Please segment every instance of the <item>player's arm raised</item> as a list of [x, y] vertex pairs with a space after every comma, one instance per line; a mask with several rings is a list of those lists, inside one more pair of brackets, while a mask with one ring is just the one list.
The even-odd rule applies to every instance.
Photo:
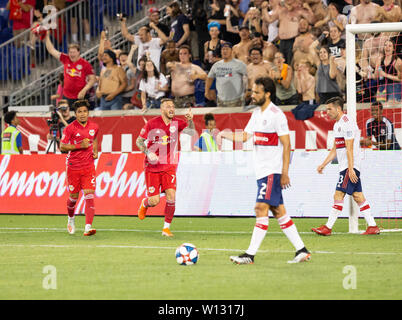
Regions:
[[317, 168], [317, 172], [321, 174], [323, 173], [323, 170], [329, 162], [330, 163], [334, 158], [335, 160], [336, 154], [336, 149], [335, 142], [331, 150], [326, 158], [323, 163], [318, 166]]
[[283, 146], [283, 162], [281, 178], [280, 182], [283, 189], [290, 187], [289, 169], [290, 159], [291, 146], [290, 141], [290, 137], [287, 133], [286, 135], [279, 136], [279, 139]]
[[54, 57], [59, 60], [60, 60], [61, 52], [55, 49], [55, 48], [53, 44], [50, 39], [49, 30], [46, 35], [45, 41], [45, 45], [49, 53]]
[[185, 115], [185, 117], [187, 121], [188, 125], [187, 126], [182, 132], [191, 136], [193, 136], [195, 133], [195, 127], [193, 119], [193, 115], [192, 112], [191, 107], [190, 107]]

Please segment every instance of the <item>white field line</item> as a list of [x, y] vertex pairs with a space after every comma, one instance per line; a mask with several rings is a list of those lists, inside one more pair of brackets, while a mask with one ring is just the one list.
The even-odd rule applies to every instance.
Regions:
[[[34, 228], [28, 227], [0, 227], [0, 234], [3, 233], [19, 233], [52, 232], [65, 232], [67, 228], [52, 228], [38, 227]], [[174, 230], [175, 233], [198, 233], [221, 234], [251, 234], [253, 230], [247, 231], [225, 231], [219, 230], [215, 231], [207, 230]], [[97, 227], [97, 231], [116, 232], [139, 232], [160, 233], [160, 230], [133, 229], [98, 229]], [[402, 229], [386, 229], [381, 231], [386, 233], [391, 232], [402, 232]], [[268, 234], [281, 234], [284, 232], [278, 231], [269, 231], [268, 229]], [[345, 232], [332, 232], [332, 234], [349, 234], [351, 233]], [[307, 232], [299, 232], [299, 234], [313, 234], [312, 230]], [[83, 231], [85, 229], [75, 228], [79, 231]], [[361, 234], [365, 231], [360, 231]], [[6, 230], [2, 232], [1, 230]]]
[[[177, 247], [157, 246], [147, 246], [125, 245], [66, 245], [44, 244], [34, 244], [30, 245], [22, 244], [0, 244], [0, 247], [9, 247], [32, 248], [38, 247], [41, 248], [73, 248], [71, 249], [80, 248], [102, 248], [125, 249], [162, 249], [175, 250]], [[357, 255], [402, 255], [402, 252], [343, 252], [321, 251], [312, 251], [313, 254], [334, 254]], [[213, 251], [236, 252], [244, 252], [244, 249], [215, 248], [198, 248], [199, 252], [206, 251]], [[259, 253], [294, 253], [294, 251], [288, 250], [259, 250]]]

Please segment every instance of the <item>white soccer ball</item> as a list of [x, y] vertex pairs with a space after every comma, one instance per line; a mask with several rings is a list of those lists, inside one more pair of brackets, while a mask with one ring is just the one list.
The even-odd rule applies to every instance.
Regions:
[[176, 250], [175, 255], [177, 263], [181, 265], [191, 265], [196, 264], [199, 258], [199, 254], [197, 249], [193, 244], [189, 243], [183, 243], [183, 244], [179, 246]]

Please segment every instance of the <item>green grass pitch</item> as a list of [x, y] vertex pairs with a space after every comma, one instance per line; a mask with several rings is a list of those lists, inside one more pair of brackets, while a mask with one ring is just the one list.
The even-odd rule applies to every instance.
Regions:
[[[315, 299], [402, 299], [402, 232], [384, 233], [378, 236], [366, 236], [347, 233], [348, 221], [344, 219], [337, 220], [332, 237], [322, 237], [312, 233], [311, 228], [324, 223], [327, 219], [293, 219], [307, 247], [312, 253], [312, 261], [299, 264], [286, 264], [294, 255], [294, 249], [280, 229], [275, 219], [271, 217], [268, 232], [253, 265], [233, 265], [229, 259], [230, 255], [241, 253], [248, 247], [255, 218], [193, 218], [175, 217], [172, 226], [173, 238], [161, 237], [162, 217], [149, 217], [142, 221], [135, 217], [114, 217], [96, 216], [94, 222], [98, 234], [91, 237], [83, 237], [84, 216], [76, 217], [76, 235], [69, 235], [66, 230], [67, 216], [26, 216], [0, 215], [0, 299], [82, 299], [209, 300], [220, 300]], [[199, 263], [192, 266], [181, 266], [176, 263], [174, 254], [176, 247], [185, 242], [195, 243], [200, 253]], [[48, 274], [44, 273], [44, 266], [55, 266], [56, 289], [44, 289], [43, 283]], [[355, 270], [356, 288], [345, 289], [344, 283], [349, 283], [349, 265]]]

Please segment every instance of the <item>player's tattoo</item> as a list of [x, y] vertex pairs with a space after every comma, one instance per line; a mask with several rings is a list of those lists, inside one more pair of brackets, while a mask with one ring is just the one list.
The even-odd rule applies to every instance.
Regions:
[[136, 141], [136, 144], [138, 148], [139, 148], [141, 152], [145, 152], [146, 150], [145, 139], [141, 137], [138, 137]]
[[191, 119], [192, 120], [188, 120], [188, 125], [183, 131], [183, 133], [188, 134], [188, 135], [193, 136], [195, 133], [195, 128], [194, 121]]

